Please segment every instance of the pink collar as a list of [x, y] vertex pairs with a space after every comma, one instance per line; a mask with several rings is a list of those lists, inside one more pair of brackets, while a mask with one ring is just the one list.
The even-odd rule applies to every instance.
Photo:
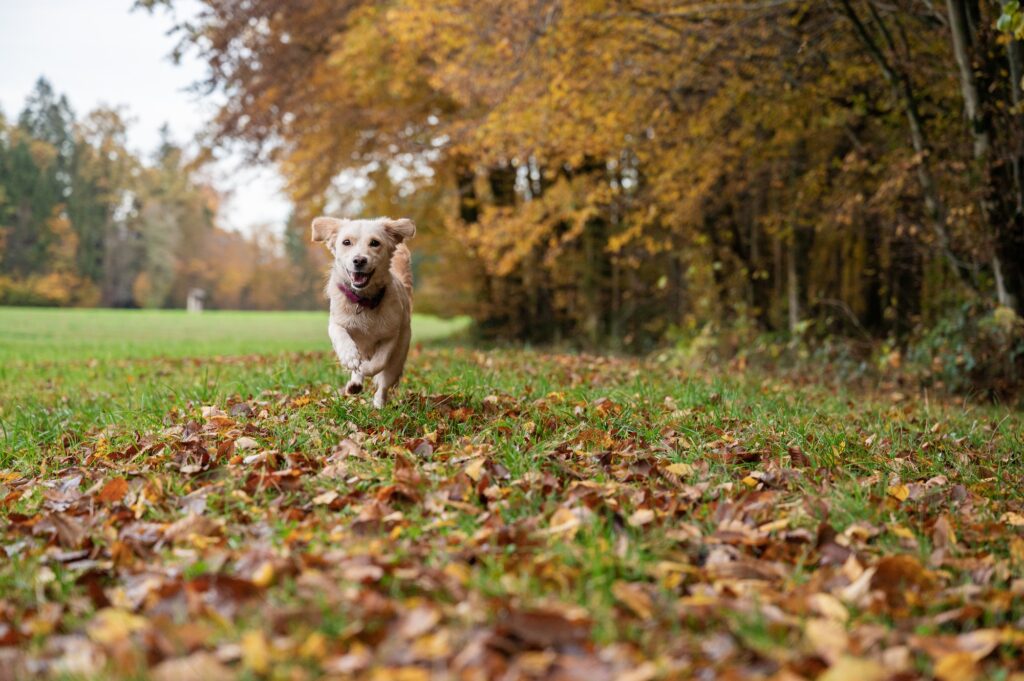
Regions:
[[386, 287], [382, 287], [377, 294], [372, 297], [363, 297], [342, 283], [338, 283], [337, 287], [345, 296], [352, 303], [364, 308], [373, 309], [379, 306], [386, 292]]

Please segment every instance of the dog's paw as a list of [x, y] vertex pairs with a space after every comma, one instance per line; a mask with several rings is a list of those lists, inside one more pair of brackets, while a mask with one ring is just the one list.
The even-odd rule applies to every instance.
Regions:
[[357, 353], [340, 352], [338, 355], [339, 361], [344, 368], [350, 371], [355, 372], [359, 371], [361, 363], [361, 359]]
[[362, 382], [350, 381], [347, 385], [345, 390], [347, 394], [352, 395], [356, 395], [361, 393], [363, 389], [363, 385]]

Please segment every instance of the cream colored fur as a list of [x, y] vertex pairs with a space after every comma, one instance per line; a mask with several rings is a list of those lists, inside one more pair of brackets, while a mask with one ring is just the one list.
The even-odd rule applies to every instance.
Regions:
[[[341, 365], [353, 373], [345, 390], [350, 394], [362, 392], [364, 379], [372, 378], [376, 388], [372, 404], [381, 409], [387, 402], [388, 392], [402, 376], [411, 338], [412, 286], [411, 255], [404, 241], [415, 236], [415, 225], [408, 219], [379, 218], [371, 220], [347, 220], [320, 216], [312, 222], [312, 241], [324, 242], [334, 257], [325, 292], [330, 301], [329, 335]], [[372, 300], [384, 289], [379, 305], [372, 309], [349, 300], [338, 285], [345, 286], [361, 297]]]

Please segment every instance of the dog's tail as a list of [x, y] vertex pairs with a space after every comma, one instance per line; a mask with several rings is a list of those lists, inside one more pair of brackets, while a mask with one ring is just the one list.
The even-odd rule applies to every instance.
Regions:
[[396, 276], [406, 289], [411, 297], [413, 288], [413, 278], [411, 262], [411, 252], [404, 243], [400, 243], [396, 247], [391, 260], [391, 271]]

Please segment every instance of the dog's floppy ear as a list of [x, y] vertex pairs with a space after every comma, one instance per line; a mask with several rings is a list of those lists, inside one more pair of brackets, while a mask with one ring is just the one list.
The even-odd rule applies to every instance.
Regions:
[[339, 231], [343, 223], [341, 219], [326, 217], [317, 217], [312, 222], [312, 241], [317, 242], [324, 242], [329, 250], [334, 251], [336, 238]]
[[416, 233], [416, 227], [412, 220], [405, 218], [393, 220], [389, 219], [385, 221], [384, 226], [385, 232], [394, 240], [396, 244], [414, 237]]

